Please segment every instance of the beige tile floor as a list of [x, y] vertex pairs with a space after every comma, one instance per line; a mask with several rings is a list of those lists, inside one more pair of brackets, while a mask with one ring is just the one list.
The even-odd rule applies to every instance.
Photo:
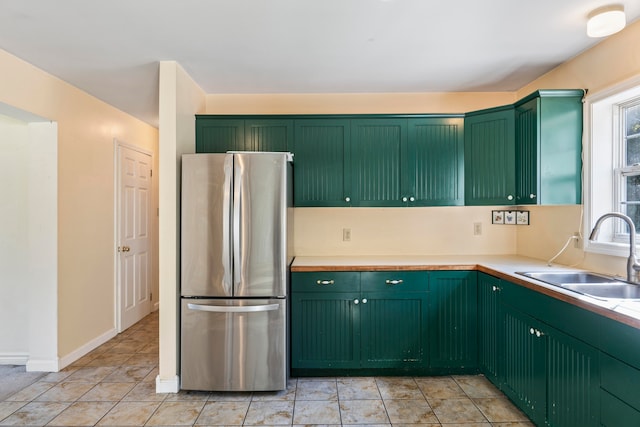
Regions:
[[0, 426], [222, 426], [256, 425], [265, 426], [288, 425], [334, 425], [401, 426], [413, 424], [449, 427], [532, 427], [531, 422], [482, 376], [310, 378], [291, 379], [287, 391], [278, 392], [230, 393], [206, 392], [182, 392], [175, 394], [155, 394], [158, 357], [158, 316], [156, 312], [60, 372], [50, 374], [0, 402]]

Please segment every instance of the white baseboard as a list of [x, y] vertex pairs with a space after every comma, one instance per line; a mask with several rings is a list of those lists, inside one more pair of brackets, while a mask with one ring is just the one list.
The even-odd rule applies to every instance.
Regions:
[[117, 330], [113, 328], [85, 344], [68, 354], [59, 359], [59, 369], [62, 369], [85, 355], [96, 348], [113, 338], [117, 335]]
[[26, 365], [28, 360], [28, 354], [20, 353], [0, 353], [0, 365]]
[[26, 372], [58, 372], [60, 369], [59, 360], [53, 359], [54, 360], [48, 359], [43, 359], [39, 360], [29, 359], [26, 364]]
[[170, 379], [161, 379], [158, 375], [156, 378], [156, 393], [178, 393], [180, 384], [179, 376], [177, 375]]

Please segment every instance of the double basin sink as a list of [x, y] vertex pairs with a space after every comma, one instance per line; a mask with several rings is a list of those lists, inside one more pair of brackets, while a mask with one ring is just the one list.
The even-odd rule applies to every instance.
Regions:
[[550, 284], [570, 291], [600, 299], [609, 300], [640, 300], [640, 286], [614, 278], [590, 272], [518, 272], [518, 274]]

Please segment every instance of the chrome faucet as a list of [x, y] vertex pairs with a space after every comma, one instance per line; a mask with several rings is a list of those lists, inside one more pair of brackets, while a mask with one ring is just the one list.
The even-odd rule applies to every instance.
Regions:
[[630, 249], [627, 265], [627, 281], [637, 284], [640, 284], [638, 278], [638, 273], [640, 270], [640, 265], [638, 262], [636, 254], [636, 228], [631, 218], [626, 215], [615, 212], [602, 215], [597, 221], [589, 237], [589, 241], [595, 241], [597, 238], [601, 224], [606, 219], [612, 217], [621, 219], [626, 222], [629, 228], [629, 233], [630, 239], [629, 243]]

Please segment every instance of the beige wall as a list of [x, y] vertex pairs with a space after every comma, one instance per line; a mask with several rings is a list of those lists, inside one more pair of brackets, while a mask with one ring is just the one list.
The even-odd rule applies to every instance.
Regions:
[[[541, 88], [587, 88], [590, 95], [634, 77], [640, 75], [640, 55], [637, 47], [640, 42], [640, 20], [619, 33], [610, 37], [584, 53], [565, 63], [519, 90], [518, 98]], [[518, 254], [543, 259], [548, 259], [561, 249], [570, 235], [580, 229], [582, 210], [575, 207], [561, 206], [557, 207], [540, 207], [532, 209], [533, 221], [529, 228], [518, 228]], [[626, 275], [626, 259], [617, 257], [588, 253], [570, 248], [558, 261], [567, 264], [578, 263], [579, 266], [600, 272]], [[586, 234], [583, 228], [582, 233]]]
[[515, 101], [515, 94], [511, 92], [452, 92], [448, 93], [416, 93], [340, 94], [209, 94], [206, 98], [206, 114], [353, 114], [452, 113], [462, 113], [511, 103]]
[[[0, 49], [0, 66], [3, 76], [0, 80], [0, 102], [54, 121], [58, 123], [58, 357], [63, 358], [76, 352], [100, 337], [114, 331], [115, 241], [114, 234], [114, 138], [152, 152], [157, 163], [158, 133], [156, 129], [19, 59]], [[157, 295], [157, 276], [155, 276], [154, 294]], [[157, 206], [157, 196], [152, 203]], [[153, 244], [157, 247], [157, 235]]]

